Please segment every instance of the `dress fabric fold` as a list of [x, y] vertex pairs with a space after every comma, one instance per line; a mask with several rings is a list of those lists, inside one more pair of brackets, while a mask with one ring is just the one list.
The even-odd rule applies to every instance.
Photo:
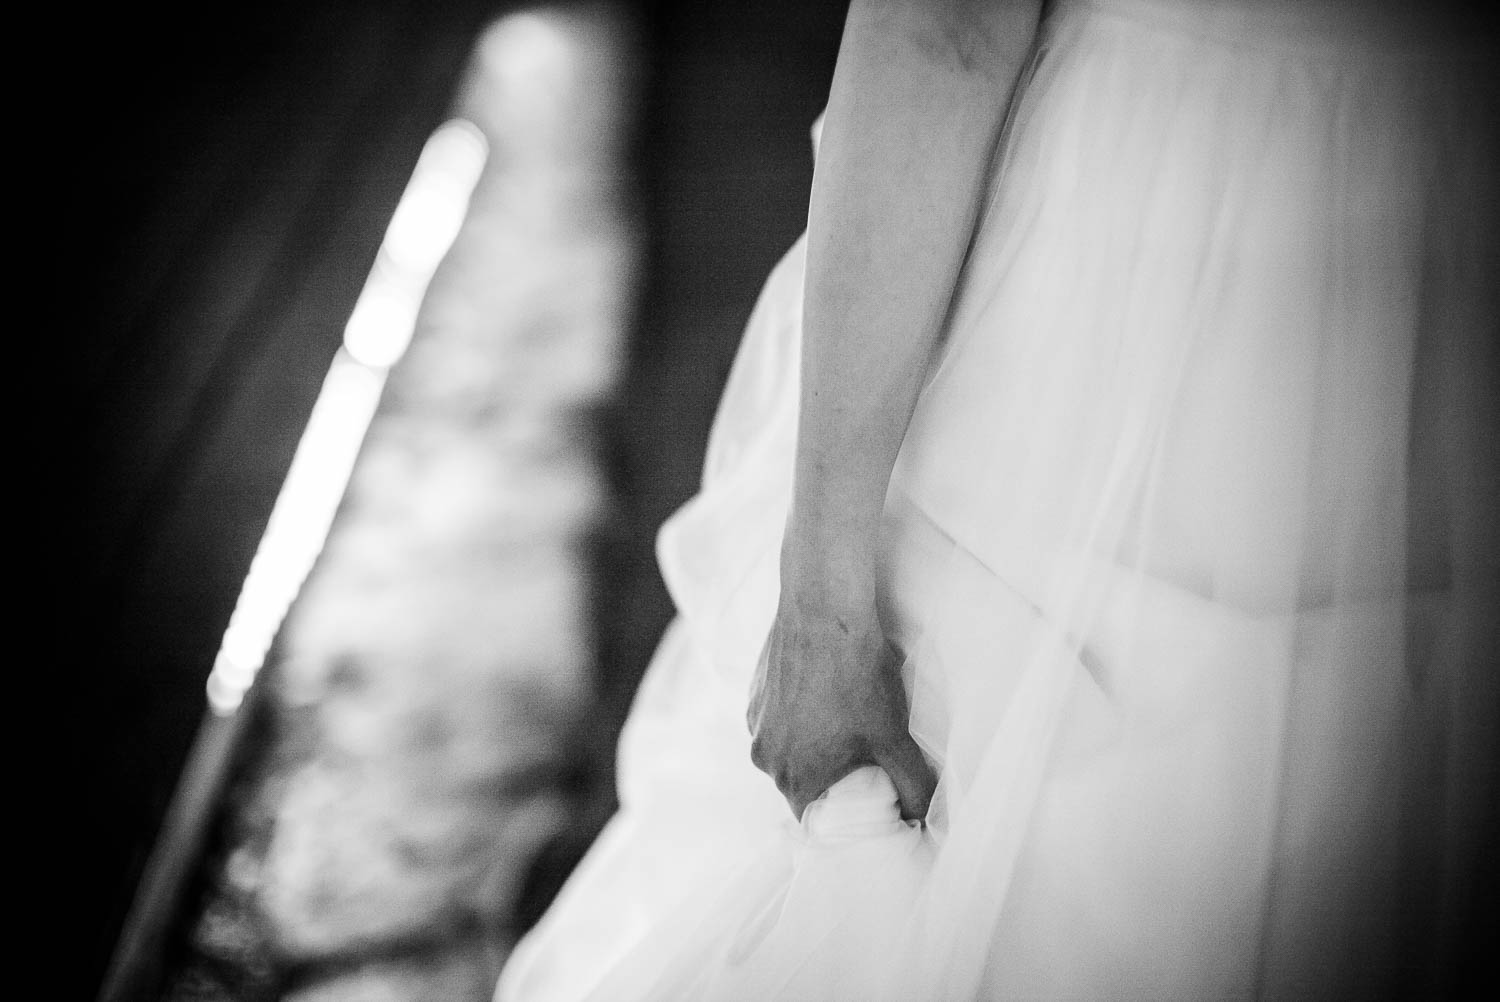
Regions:
[[882, 619], [904, 656], [914, 735], [942, 776], [926, 827], [903, 824], [883, 773], [861, 769], [795, 823], [771, 782], [751, 767], [744, 712], [751, 678], [776, 606], [778, 559], [795, 452], [804, 242], [799, 241], [771, 274], [749, 323], [711, 434], [701, 491], [662, 528], [657, 553], [679, 613], [645, 677], [619, 748], [620, 811], [501, 975], [501, 1002], [564, 1000], [1412, 997], [1454, 990], [1494, 821], [1500, 586], [1500, 403], [1497, 89], [1492, 48], [1341, 5], [1172, 0], [1071, 0], [1051, 6], [1008, 126], [950, 315], [891, 480], [882, 535]]

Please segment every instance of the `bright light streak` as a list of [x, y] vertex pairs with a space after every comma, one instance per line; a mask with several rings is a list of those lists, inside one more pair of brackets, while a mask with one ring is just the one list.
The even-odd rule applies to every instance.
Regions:
[[250, 688], [291, 605], [323, 547], [390, 369], [400, 358], [411, 340], [420, 303], [437, 267], [458, 233], [488, 151], [477, 127], [457, 119], [440, 127], [426, 144], [345, 331], [345, 343], [331, 365], [246, 578], [206, 686], [211, 710], [224, 717], [235, 712]]
[[409, 344], [421, 299], [411, 291], [391, 281], [366, 283], [347, 325], [344, 337], [344, 347], [361, 363], [374, 368], [387, 368], [400, 358]]
[[487, 146], [481, 132], [470, 123], [456, 119], [435, 132], [425, 146], [410, 183], [389, 225], [383, 247], [396, 269], [414, 276], [430, 276], [452, 243], [463, 221], [470, 196], [486, 160]]
[[435, 270], [455, 238], [467, 212], [468, 203], [486, 160], [487, 146], [480, 130], [466, 121], [454, 120], [439, 128], [426, 143], [410, 181], [388, 227], [374, 267], [344, 333], [344, 345], [352, 356], [367, 365], [381, 369], [393, 365], [404, 352], [414, 331], [418, 309]]

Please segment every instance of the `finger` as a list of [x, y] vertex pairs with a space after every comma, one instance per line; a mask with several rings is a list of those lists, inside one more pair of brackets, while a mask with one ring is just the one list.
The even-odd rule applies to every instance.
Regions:
[[800, 824], [804, 813], [808, 806], [819, 799], [826, 791], [829, 784], [805, 783], [790, 784], [782, 792], [794, 816]]
[[835, 760], [836, 764], [803, 774], [798, 781], [792, 783], [782, 791], [799, 822], [807, 806], [820, 799], [836, 783], [864, 764], [869, 764], [868, 760], [860, 760], [851, 755], [845, 755]]
[[798, 789], [788, 778], [785, 772], [779, 772], [772, 775], [774, 782], [793, 815], [799, 822], [806, 807], [815, 797], [809, 798]]
[[750, 747], [750, 760], [753, 766], [758, 770], [769, 775], [771, 774], [771, 755], [765, 739], [759, 735], [753, 735]]
[[925, 820], [937, 782], [937, 777], [916, 743], [909, 734], [904, 734], [903, 739], [877, 756], [877, 763], [886, 771], [897, 791], [903, 818], [910, 820]]

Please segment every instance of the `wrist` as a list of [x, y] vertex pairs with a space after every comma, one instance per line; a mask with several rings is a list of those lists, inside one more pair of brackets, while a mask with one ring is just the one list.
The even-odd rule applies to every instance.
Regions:
[[876, 571], [876, 524], [818, 519], [806, 521], [794, 517], [789, 522], [780, 552], [781, 592], [800, 606], [824, 614], [846, 615], [874, 607]]
[[825, 612], [855, 612], [874, 608], [878, 540], [891, 464], [868, 450], [853, 446], [834, 456], [825, 449], [806, 448], [799, 454], [792, 498], [780, 554], [782, 590], [807, 604], [821, 607]]

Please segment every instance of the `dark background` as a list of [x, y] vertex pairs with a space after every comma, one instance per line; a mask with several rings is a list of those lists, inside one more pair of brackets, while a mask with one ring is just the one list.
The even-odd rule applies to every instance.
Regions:
[[[515, 5], [474, 0], [267, 1], [255, 4], [52, 10], [38, 36], [54, 65], [39, 93], [46, 207], [41, 372], [56, 375], [23, 388], [36, 395], [34, 444], [43, 475], [38, 542], [50, 680], [62, 690], [64, 753], [52, 785], [66, 805], [61, 826], [86, 834], [85, 848], [64, 851], [54, 904], [80, 954], [62, 969], [55, 997], [93, 996], [204, 710], [203, 684], [296, 443], [397, 200], [426, 137], [442, 119], [478, 29]], [[828, 92], [843, 4], [769, 0], [754, 5], [675, 2], [621, 4], [639, 29], [645, 73], [634, 160], [647, 226], [646, 262], [627, 377], [609, 419], [606, 457], [623, 516], [598, 549], [597, 628], [605, 705], [599, 727], [605, 748], [671, 608], [651, 557], [655, 528], [694, 489], [711, 412], [762, 277], [803, 226], [811, 170], [807, 130]]]

